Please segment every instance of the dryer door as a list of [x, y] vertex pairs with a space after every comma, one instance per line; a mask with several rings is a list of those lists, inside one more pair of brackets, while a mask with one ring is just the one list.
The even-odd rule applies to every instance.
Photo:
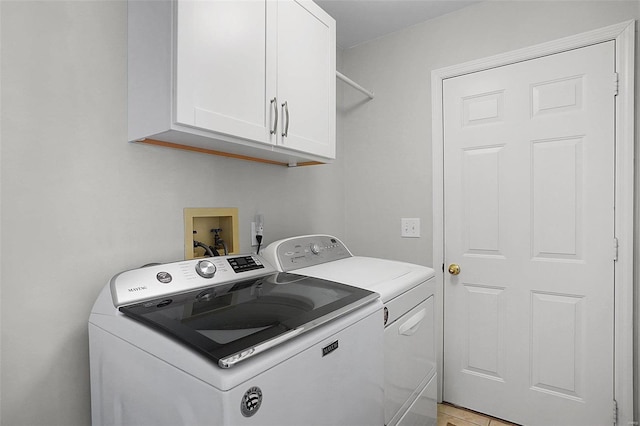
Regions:
[[415, 298], [413, 293], [420, 289], [416, 288], [398, 297], [387, 304], [390, 319], [397, 318], [385, 328], [385, 345], [385, 425], [394, 424], [405, 411], [414, 401], [429, 377], [435, 373], [434, 303], [433, 294], [417, 306], [402, 315], [398, 318], [393, 312], [409, 301], [421, 300]]

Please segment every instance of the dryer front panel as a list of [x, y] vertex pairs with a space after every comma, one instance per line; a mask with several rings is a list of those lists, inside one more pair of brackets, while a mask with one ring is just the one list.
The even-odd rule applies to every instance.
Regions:
[[[384, 336], [385, 370], [385, 424], [389, 424], [396, 415], [404, 411], [413, 402], [420, 390], [420, 385], [430, 376], [435, 374], [436, 366], [435, 358], [434, 313], [434, 298], [432, 294], [431, 296], [391, 323], [386, 326]], [[393, 317], [390, 311], [389, 318]]]

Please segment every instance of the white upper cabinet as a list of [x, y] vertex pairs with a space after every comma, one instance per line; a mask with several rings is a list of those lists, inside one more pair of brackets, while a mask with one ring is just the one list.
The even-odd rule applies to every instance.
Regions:
[[262, 142], [269, 143], [268, 117], [269, 109], [265, 106], [267, 93], [266, 10], [264, 1], [177, 1], [176, 79], [176, 122], [182, 124]]
[[278, 143], [285, 147], [313, 153], [331, 158], [335, 157], [335, 21], [331, 18], [325, 20], [326, 14], [313, 2], [278, 1], [277, 36], [277, 99], [280, 106], [280, 127]]
[[335, 158], [335, 21], [311, 1], [274, 0], [223, 1], [219, 0], [176, 0], [172, 1], [129, 1], [129, 140], [159, 141], [287, 163], [314, 161], [324, 162]]

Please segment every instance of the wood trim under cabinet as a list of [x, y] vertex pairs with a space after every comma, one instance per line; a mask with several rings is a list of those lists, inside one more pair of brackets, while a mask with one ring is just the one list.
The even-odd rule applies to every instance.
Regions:
[[[291, 166], [287, 163], [237, 154], [228, 153], [210, 149], [189, 146], [147, 138], [147, 139], [136, 141], [138, 143], [143, 143], [151, 145], [159, 146], [207, 154], [243, 160], [288, 167]], [[314, 161], [305, 162], [297, 163], [296, 166], [303, 166], [320, 165], [325, 163]]]

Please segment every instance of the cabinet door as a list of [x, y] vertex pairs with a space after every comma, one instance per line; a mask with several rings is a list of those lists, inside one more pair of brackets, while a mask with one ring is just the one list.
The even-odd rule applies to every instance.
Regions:
[[176, 12], [176, 102], [175, 119], [177, 123], [261, 142], [271, 143], [269, 131], [271, 114], [266, 93], [268, 81], [266, 66], [266, 0], [233, 1], [199, 0], [178, 0]]
[[[277, 71], [278, 98], [281, 127], [278, 132], [278, 145], [330, 158], [335, 158], [335, 21], [314, 3], [307, 1], [282, 0], [278, 2]], [[281, 105], [286, 102], [289, 118], [286, 117], [287, 111]], [[287, 136], [281, 136], [288, 126]]]

